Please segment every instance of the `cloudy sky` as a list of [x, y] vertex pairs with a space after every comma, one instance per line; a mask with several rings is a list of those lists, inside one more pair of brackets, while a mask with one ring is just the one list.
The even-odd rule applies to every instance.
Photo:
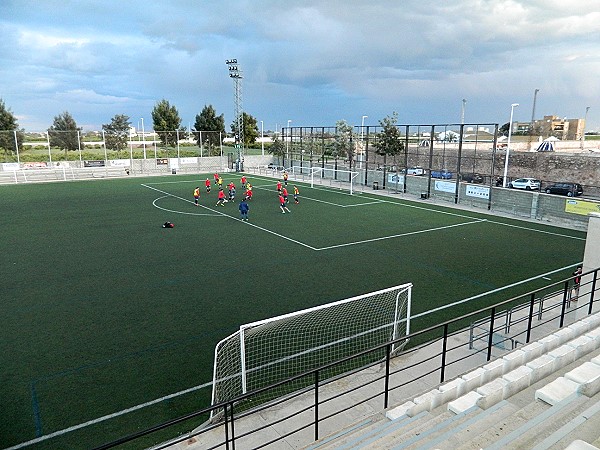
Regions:
[[340, 119], [357, 126], [366, 114], [365, 125], [377, 125], [380, 120], [396, 111], [402, 124], [459, 123], [465, 98], [465, 123], [507, 123], [512, 103], [517, 103], [515, 121], [531, 120], [534, 92], [538, 88], [535, 118], [550, 115], [582, 119], [590, 106], [586, 130], [600, 130], [600, 0], [305, 0], [118, 0], [0, 0], [0, 97], [27, 131], [48, 129], [55, 116], [67, 110], [84, 130], [98, 129], [116, 114], [127, 114], [135, 127], [144, 119], [147, 130], [151, 125], [151, 111], [158, 100], [166, 99], [179, 110], [183, 126], [188, 126], [205, 105], [213, 105], [218, 114], [225, 114], [227, 130], [234, 118], [234, 85], [224, 61], [236, 57], [243, 72], [243, 110], [264, 122], [264, 130], [277, 130], [291, 121], [292, 126], [330, 126]]

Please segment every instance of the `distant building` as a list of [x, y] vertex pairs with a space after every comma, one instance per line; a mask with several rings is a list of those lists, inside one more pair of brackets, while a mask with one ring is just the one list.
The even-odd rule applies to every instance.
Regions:
[[[572, 119], [562, 118], [553, 115], [549, 115], [540, 120], [533, 121], [533, 135], [538, 135], [544, 138], [553, 136], [562, 141], [569, 140], [581, 140], [585, 127], [585, 119]], [[531, 122], [515, 122], [513, 125], [513, 133], [517, 133], [528, 134], [531, 126]]]

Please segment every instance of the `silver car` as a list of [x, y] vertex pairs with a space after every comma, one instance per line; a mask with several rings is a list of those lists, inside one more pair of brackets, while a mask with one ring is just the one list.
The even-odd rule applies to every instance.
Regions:
[[539, 190], [541, 185], [541, 181], [537, 179], [531, 178], [520, 178], [512, 181], [509, 185], [510, 188], [530, 190]]

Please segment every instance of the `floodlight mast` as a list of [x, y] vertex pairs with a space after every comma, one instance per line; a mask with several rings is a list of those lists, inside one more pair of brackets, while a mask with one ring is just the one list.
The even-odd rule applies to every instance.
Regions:
[[238, 63], [237, 59], [226, 60], [227, 66], [228, 64], [229, 76], [234, 80], [234, 113], [236, 118], [237, 128], [237, 132], [235, 136], [235, 146], [238, 152], [238, 158], [236, 166], [236, 171], [243, 171], [244, 138], [243, 121], [242, 92], [242, 79], [243, 77], [241, 69]]

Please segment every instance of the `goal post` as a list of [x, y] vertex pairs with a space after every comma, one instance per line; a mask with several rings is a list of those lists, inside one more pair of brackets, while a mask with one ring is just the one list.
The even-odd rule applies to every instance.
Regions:
[[[271, 385], [285, 379], [400, 338], [410, 333], [411, 303], [412, 284], [408, 283], [347, 299], [243, 325], [236, 332], [219, 342], [215, 348], [213, 379], [212, 404], [230, 400], [247, 392]], [[328, 378], [382, 359], [384, 355], [383, 349], [357, 362], [337, 366], [322, 378]], [[279, 391], [268, 395], [278, 397], [307, 386], [300, 379], [291, 386], [281, 386]], [[393, 344], [392, 352], [396, 352], [405, 345], [406, 341]]]

